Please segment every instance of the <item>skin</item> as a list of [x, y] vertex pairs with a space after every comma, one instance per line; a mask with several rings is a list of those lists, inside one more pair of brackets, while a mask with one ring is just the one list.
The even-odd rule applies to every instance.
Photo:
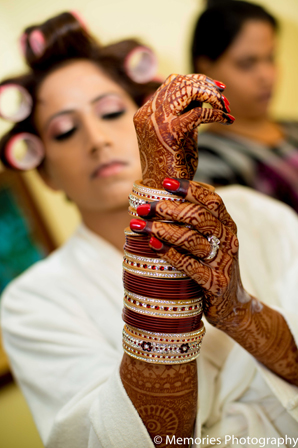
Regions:
[[91, 62], [83, 60], [69, 63], [49, 74], [39, 88], [37, 105], [35, 112], [35, 122], [45, 148], [45, 161], [40, 171], [45, 182], [54, 190], [62, 190], [77, 206], [81, 214], [83, 222], [92, 230], [106, 239], [122, 251], [124, 240], [123, 230], [129, 223], [127, 211], [127, 199], [133, 180], [141, 177], [138, 147], [133, 124], [133, 116], [137, 110], [137, 106], [131, 98], [121, 87], [106, 76], [100, 69]]
[[[204, 75], [190, 75], [184, 76], [175, 74], [168, 77], [164, 84], [160, 87], [156, 93], [143, 107], [139, 109], [134, 118], [134, 122], [138, 139], [142, 169], [142, 179], [144, 185], [155, 188], [162, 188], [163, 179], [168, 175], [175, 177], [188, 179], [194, 176], [198, 164], [197, 145], [197, 127], [202, 123], [220, 122], [226, 124], [231, 124], [234, 118], [228, 114], [228, 102], [211, 80]], [[208, 102], [213, 108], [202, 107], [203, 102]]]
[[215, 124], [211, 127], [209, 131], [224, 134], [238, 134], [248, 138], [269, 144], [273, 144], [282, 138], [282, 129], [270, 119], [269, 108], [272, 97], [277, 76], [277, 70], [275, 61], [276, 41], [275, 31], [270, 23], [262, 21], [250, 20], [245, 23], [237, 36], [225, 52], [215, 62], [203, 57], [197, 59], [196, 70], [200, 73], [205, 73], [212, 78], [221, 80], [227, 87], [224, 93], [228, 96], [236, 121], [232, 128], [222, 128]]
[[[127, 198], [134, 180], [141, 178], [141, 173], [137, 140], [133, 123], [133, 117], [137, 110], [137, 106], [124, 90], [105, 75], [99, 68], [89, 61], [81, 60], [68, 63], [48, 75], [39, 88], [35, 113], [35, 123], [45, 148], [45, 160], [39, 171], [44, 180], [51, 189], [63, 191], [77, 206], [87, 227], [122, 251], [124, 239], [123, 230], [129, 223]], [[191, 436], [197, 412], [197, 380], [196, 361], [191, 362], [186, 365], [164, 366], [154, 366], [134, 359], [124, 354], [120, 370], [121, 379], [128, 394], [152, 437], [160, 433], [159, 427], [160, 423], [168, 435], [183, 437]], [[190, 145], [189, 150], [193, 155], [197, 148]], [[149, 405], [154, 405], [154, 412], [150, 411]], [[208, 113], [208, 117], [212, 120], [212, 114]], [[221, 96], [214, 91], [218, 98]]]
[[[298, 350], [293, 337], [285, 320], [281, 314], [267, 306], [246, 292], [242, 285], [239, 267], [238, 256], [239, 245], [236, 226], [226, 209], [221, 199], [216, 193], [197, 183], [185, 180], [180, 182], [181, 187], [174, 192], [186, 198], [187, 202], [177, 203], [166, 201], [151, 203], [150, 210], [147, 216], [174, 222], [169, 225], [163, 222], [147, 221], [143, 233], [149, 233], [165, 243], [158, 253], [161, 257], [176, 268], [195, 280], [204, 289], [204, 314], [209, 323], [226, 333], [268, 368], [289, 382], [298, 386]], [[215, 235], [220, 241], [220, 248], [214, 258], [210, 260], [205, 259], [210, 252], [211, 246], [205, 237]], [[186, 256], [180, 253], [177, 248], [182, 248], [188, 250]], [[189, 224], [191, 228], [182, 228], [175, 223]]]

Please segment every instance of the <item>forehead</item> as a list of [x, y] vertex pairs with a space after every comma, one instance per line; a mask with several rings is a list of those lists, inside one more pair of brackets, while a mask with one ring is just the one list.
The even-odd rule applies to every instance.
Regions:
[[246, 54], [251, 54], [258, 53], [264, 51], [272, 51], [274, 47], [275, 41], [275, 32], [272, 26], [269, 22], [253, 20], [248, 20], [243, 26], [241, 30], [236, 38], [228, 50], [229, 56], [237, 56]]
[[53, 112], [52, 110], [76, 107], [82, 103], [90, 101], [96, 96], [110, 92], [124, 95], [126, 94], [120, 86], [112, 80], [97, 66], [93, 62], [81, 60], [83, 61], [75, 61], [57, 69], [46, 77], [39, 88], [37, 96], [38, 106], [45, 106]]

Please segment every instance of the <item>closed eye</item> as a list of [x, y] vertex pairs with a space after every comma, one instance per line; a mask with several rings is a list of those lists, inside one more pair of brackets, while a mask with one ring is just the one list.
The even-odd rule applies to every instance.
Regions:
[[62, 141], [67, 139], [71, 137], [77, 129], [75, 126], [74, 128], [73, 128], [66, 132], [55, 136], [54, 139], [54, 140], [58, 141]]
[[116, 119], [123, 115], [126, 111], [124, 108], [123, 110], [122, 110], [115, 112], [107, 113], [102, 115], [101, 118], [105, 120], [111, 120]]

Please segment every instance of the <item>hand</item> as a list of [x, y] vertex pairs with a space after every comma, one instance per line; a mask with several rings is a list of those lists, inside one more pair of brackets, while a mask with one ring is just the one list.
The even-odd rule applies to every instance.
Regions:
[[[169, 76], [156, 92], [138, 111], [134, 117], [134, 123], [136, 130], [140, 152], [143, 181], [144, 185], [155, 188], [162, 188], [163, 179], [167, 176], [188, 179], [192, 179], [197, 168], [198, 162], [197, 139], [197, 127], [202, 123], [220, 122], [224, 124], [232, 124], [235, 118], [228, 114], [229, 110], [229, 103], [215, 83], [204, 75], [180, 75], [174, 74]], [[214, 109], [201, 107], [203, 102], [210, 104]]]
[[[163, 185], [166, 189], [185, 198], [187, 202], [160, 201], [138, 207], [138, 212], [141, 217], [174, 221], [174, 223], [167, 223], [158, 221], [148, 221], [132, 220], [131, 229], [149, 233], [153, 235], [150, 246], [157, 251], [160, 256], [176, 268], [195, 280], [204, 289], [204, 313], [207, 319], [212, 325], [222, 328], [239, 324], [246, 311], [244, 304], [252, 300], [243, 288], [240, 277], [238, 261], [238, 243], [236, 226], [226, 209], [222, 199], [207, 185], [185, 180], [166, 179]], [[211, 246], [207, 239], [208, 236], [215, 236], [220, 240], [219, 248], [213, 259], [207, 260], [206, 257], [210, 254]], [[186, 250], [187, 254], [179, 252], [180, 248]]]

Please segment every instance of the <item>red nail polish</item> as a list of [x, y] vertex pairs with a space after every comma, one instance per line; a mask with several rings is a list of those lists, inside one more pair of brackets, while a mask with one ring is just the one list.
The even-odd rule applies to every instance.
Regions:
[[217, 86], [218, 87], [223, 90], [226, 88], [225, 84], [222, 83], [222, 82], [215, 80], [214, 81], [214, 82]]
[[163, 182], [163, 186], [166, 190], [175, 191], [180, 187], [180, 182], [178, 180], [174, 179], [166, 178]]
[[230, 104], [230, 103], [227, 98], [223, 95], [222, 96], [222, 97], [224, 101], [226, 106], [229, 106]]
[[226, 115], [233, 123], [235, 121], [235, 117], [230, 114], [226, 114]]
[[130, 223], [130, 226], [131, 230], [136, 231], [143, 231], [146, 225], [146, 221], [138, 219], [132, 219]]
[[150, 246], [152, 246], [153, 249], [157, 250], [161, 250], [163, 246], [163, 243], [156, 238], [152, 236], [149, 242]]
[[137, 207], [137, 211], [138, 215], [142, 216], [146, 216], [150, 213], [151, 209], [151, 208], [150, 204], [142, 204]]

